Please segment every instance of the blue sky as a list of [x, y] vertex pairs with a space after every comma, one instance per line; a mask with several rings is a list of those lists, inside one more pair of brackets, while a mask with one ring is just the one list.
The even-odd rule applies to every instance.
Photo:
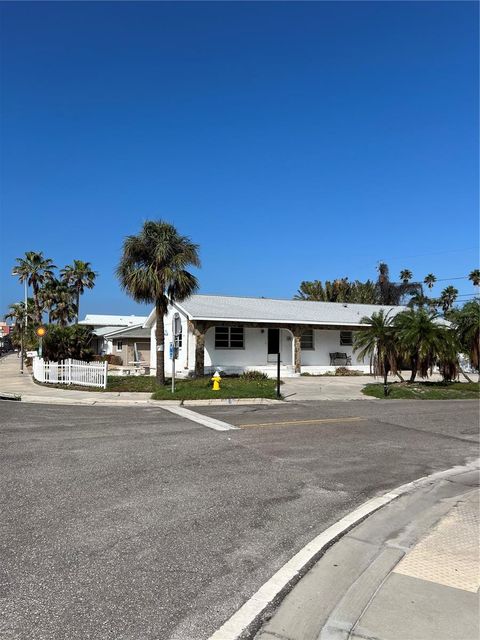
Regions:
[[[23, 295], [21, 287], [10, 274], [15, 258], [28, 250], [41, 250], [61, 267], [75, 258], [90, 261], [99, 274], [98, 285], [82, 299], [81, 313], [133, 313], [141, 309], [122, 293], [113, 274], [125, 235], [137, 232], [145, 219], [164, 218], [201, 245], [200, 292], [290, 298], [303, 279], [373, 278], [378, 260], [388, 261], [395, 276], [403, 266], [411, 268], [417, 278], [433, 271], [439, 279], [464, 276], [478, 264], [478, 6], [475, 2], [162, 3], [35, 3], [1, 3], [1, 204], [2, 232], [0, 312]], [[473, 287], [465, 280], [452, 281], [464, 295], [473, 293]]]

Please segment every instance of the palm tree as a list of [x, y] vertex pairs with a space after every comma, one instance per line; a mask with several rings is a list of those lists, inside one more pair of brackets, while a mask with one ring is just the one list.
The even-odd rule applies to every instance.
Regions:
[[454, 329], [457, 335], [461, 348], [469, 357], [471, 364], [474, 369], [478, 370], [480, 366], [480, 300], [476, 299], [465, 303], [461, 309], [456, 310], [452, 318]]
[[417, 292], [412, 295], [407, 305], [411, 308], [419, 307], [423, 307], [427, 304], [431, 304], [431, 300], [422, 293]]
[[408, 284], [408, 282], [412, 279], [413, 275], [412, 271], [411, 271], [407, 269], [403, 269], [400, 273], [400, 280], [402, 280], [403, 284]]
[[57, 284], [53, 291], [52, 302], [49, 314], [49, 319], [52, 321], [57, 321], [60, 326], [64, 327], [75, 320], [78, 316], [78, 309], [76, 305], [75, 300], [77, 293], [74, 289], [63, 282], [57, 281]]
[[387, 380], [389, 371], [396, 375], [398, 368], [398, 352], [393, 329], [392, 318], [382, 309], [378, 312], [373, 312], [371, 317], [366, 316], [362, 318], [361, 323], [370, 325], [366, 328], [356, 333], [354, 341], [354, 351], [358, 353], [358, 358], [362, 360], [369, 356], [371, 370], [375, 376], [383, 374], [385, 395], [387, 395]]
[[39, 299], [44, 311], [48, 311], [48, 315], [49, 323], [56, 320], [61, 326], [65, 326], [77, 318], [77, 307], [75, 301], [76, 297], [76, 290], [63, 281], [53, 278], [44, 284], [39, 292]]
[[95, 279], [97, 274], [92, 270], [90, 263], [79, 260], [74, 260], [72, 265], [66, 265], [60, 272], [64, 282], [75, 290], [76, 294], [76, 300], [77, 314], [76, 318], [77, 324], [79, 319], [79, 311], [80, 297], [84, 292], [85, 288], [91, 289], [94, 287]]
[[294, 300], [325, 301], [325, 294], [322, 282], [318, 280], [312, 281], [302, 281], [299, 288], [297, 292], [294, 296]]
[[431, 273], [424, 277], [424, 283], [428, 288], [430, 290], [432, 289], [436, 281], [437, 280], [435, 275]]
[[[25, 320], [25, 304], [22, 300], [21, 302], [10, 304], [8, 312], [4, 316], [5, 320], [9, 319], [13, 319], [15, 322], [15, 324], [24, 324]], [[27, 303], [27, 314], [30, 325], [33, 321], [35, 312], [34, 303], [32, 298], [28, 298]]]
[[176, 301], [181, 302], [193, 294], [198, 288], [197, 278], [185, 269], [190, 265], [199, 267], [198, 245], [194, 244], [188, 237], [180, 235], [174, 226], [164, 221], [146, 221], [139, 234], [127, 237], [123, 244], [123, 254], [116, 271], [117, 276], [123, 289], [137, 302], [154, 303], [156, 310], [156, 334], [157, 350], [156, 377], [159, 384], [165, 384], [164, 359], [164, 317], [168, 310], [169, 303]]
[[420, 377], [425, 378], [438, 360], [444, 346], [445, 334], [445, 326], [436, 322], [437, 314], [430, 312], [423, 308], [410, 309], [397, 315], [394, 322], [399, 348], [403, 356], [409, 360], [411, 367], [411, 375], [410, 382], [414, 382], [418, 371]]
[[476, 269], [471, 271], [468, 277], [468, 278], [473, 284], [473, 285], [477, 287], [480, 286], [480, 269]]
[[450, 284], [449, 286], [442, 290], [440, 297], [440, 303], [444, 312], [447, 313], [453, 306], [458, 296], [458, 290]]
[[58, 289], [61, 283], [58, 279], [52, 278], [43, 284], [39, 291], [39, 302], [43, 312], [48, 312], [48, 322], [50, 323], [52, 320], [51, 313], [56, 304], [57, 296]]
[[39, 301], [38, 293], [41, 285], [53, 277], [53, 270], [55, 266], [50, 258], [44, 258], [43, 252], [36, 252], [30, 251], [25, 253], [25, 258], [16, 258], [17, 264], [13, 269], [12, 273], [18, 276], [21, 283], [27, 281], [28, 286], [32, 286], [33, 290], [33, 296], [35, 308], [35, 318], [37, 323], [41, 325], [42, 319], [42, 313]]
[[379, 304], [390, 305], [399, 305], [406, 294], [422, 293], [421, 283], [412, 283], [408, 282], [396, 283], [391, 281], [389, 277], [389, 266], [385, 263], [381, 262], [378, 266], [378, 273], [379, 273], [376, 285], [378, 293], [378, 300]]

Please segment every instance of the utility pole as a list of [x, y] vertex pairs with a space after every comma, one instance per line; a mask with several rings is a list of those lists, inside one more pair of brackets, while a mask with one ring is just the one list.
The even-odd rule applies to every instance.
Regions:
[[22, 375], [24, 372], [24, 337], [23, 326], [23, 322], [21, 322], [20, 325], [20, 339], [21, 343], [20, 350], [20, 371]]
[[28, 298], [28, 294], [27, 290], [28, 286], [27, 283], [27, 279], [25, 279], [24, 284], [24, 295], [25, 315], [25, 327], [28, 327], [28, 315], [27, 310]]

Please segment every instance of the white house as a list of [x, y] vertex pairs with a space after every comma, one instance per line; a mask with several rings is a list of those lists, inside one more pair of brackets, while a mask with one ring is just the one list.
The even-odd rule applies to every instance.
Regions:
[[[406, 309], [400, 306], [388, 307], [372, 305], [206, 295], [194, 295], [183, 302], [170, 305], [165, 321], [165, 368], [167, 375], [171, 373], [171, 361], [169, 355], [169, 346], [172, 341], [172, 320], [175, 313], [179, 314], [182, 328], [176, 370], [178, 375], [201, 375], [218, 369], [226, 373], [239, 373], [249, 370], [260, 370], [272, 376], [276, 375], [277, 352], [280, 354], [282, 376], [293, 376], [302, 373], [321, 373], [343, 366], [368, 372], [370, 363], [359, 361], [353, 352], [353, 333], [366, 325], [361, 323], [362, 318], [382, 309], [393, 315]], [[151, 329], [151, 373], [155, 375], [157, 346], [155, 337], [156, 315], [154, 309], [143, 325]]]
[[108, 334], [122, 330], [128, 327], [142, 327], [147, 319], [145, 316], [104, 315], [94, 314], [87, 314], [84, 320], [78, 322], [79, 325], [91, 326], [94, 337], [94, 342], [92, 346], [95, 353], [102, 355], [112, 354], [114, 351], [113, 339]]

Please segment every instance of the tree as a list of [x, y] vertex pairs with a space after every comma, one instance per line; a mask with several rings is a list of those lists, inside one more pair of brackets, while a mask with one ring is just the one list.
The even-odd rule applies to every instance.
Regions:
[[57, 321], [60, 326], [65, 326], [74, 321], [78, 316], [78, 309], [76, 305], [75, 298], [78, 297], [76, 291], [63, 282], [59, 281], [56, 281], [56, 285], [52, 291], [52, 297], [49, 315], [50, 321]]
[[333, 281], [326, 280], [324, 284], [320, 280], [310, 281], [302, 281], [300, 287], [294, 297], [295, 300], [318, 301], [329, 302], [377, 304], [377, 294], [375, 284], [370, 280], [363, 282], [357, 280], [351, 282], [346, 278], [341, 278]]
[[25, 309], [25, 302], [14, 303], [9, 306], [9, 310], [5, 316], [5, 320], [10, 319], [14, 319], [14, 325], [9, 335], [13, 346], [20, 347], [23, 338], [23, 345], [26, 350], [37, 348], [38, 339], [35, 333], [34, 327], [35, 309], [33, 298], [28, 298], [27, 303], [27, 310], [28, 322], [26, 327], [25, 322], [26, 318]]
[[18, 276], [21, 283], [27, 281], [28, 286], [32, 286], [33, 290], [33, 296], [35, 308], [35, 320], [40, 325], [42, 321], [42, 313], [39, 301], [39, 290], [41, 285], [53, 277], [53, 270], [55, 266], [50, 258], [44, 258], [43, 252], [36, 252], [30, 251], [25, 253], [25, 258], [16, 258], [17, 264], [13, 269], [13, 274]]
[[76, 293], [76, 307], [77, 309], [76, 318], [77, 323], [79, 319], [79, 311], [80, 297], [84, 292], [85, 288], [92, 289], [95, 283], [96, 274], [92, 269], [90, 263], [79, 260], [74, 260], [72, 265], [66, 265], [60, 272], [63, 281], [68, 285], [73, 288]]
[[43, 355], [45, 359], [56, 362], [70, 358], [87, 361], [91, 360], [93, 356], [93, 351], [91, 345], [93, 336], [91, 328], [80, 325], [63, 326], [55, 325], [49, 325], [47, 329], [43, 342]]
[[424, 278], [424, 283], [428, 288], [430, 290], [432, 289], [436, 281], [437, 280], [435, 275], [431, 273]]
[[471, 271], [468, 277], [468, 278], [472, 283], [476, 287], [480, 286], [480, 269], [476, 269]]
[[370, 325], [356, 333], [354, 341], [354, 351], [358, 353], [358, 357], [363, 360], [367, 357], [370, 359], [370, 367], [374, 375], [383, 375], [384, 381], [385, 394], [386, 394], [388, 373], [396, 374], [398, 370], [398, 352], [393, 328], [392, 319], [382, 308], [379, 312], [373, 312], [370, 318], [366, 316], [362, 318], [361, 323]]
[[41, 305], [42, 311], [48, 313], [48, 322], [51, 323], [52, 321], [51, 313], [55, 305], [57, 300], [58, 288], [61, 284], [60, 281], [53, 277], [45, 282], [40, 289], [38, 294], [39, 298], [39, 304]]
[[159, 384], [165, 384], [164, 359], [164, 317], [168, 310], [169, 303], [176, 301], [181, 302], [193, 294], [198, 288], [197, 278], [185, 268], [191, 266], [199, 267], [198, 245], [194, 244], [188, 237], [180, 235], [174, 226], [164, 221], [146, 221], [139, 234], [126, 237], [123, 246], [123, 254], [116, 271], [122, 287], [136, 302], [154, 303], [156, 311], [156, 336], [157, 348], [156, 377]]
[[295, 300], [316, 301], [325, 301], [325, 294], [322, 282], [318, 280], [312, 281], [302, 281], [298, 290], [294, 297]]
[[[381, 262], [378, 266], [378, 277], [376, 285], [378, 293], [378, 303], [385, 305], [397, 305], [401, 304], [403, 298], [407, 295], [411, 295], [422, 292], [422, 287], [420, 283], [412, 283], [408, 282], [396, 283], [391, 281], [389, 277], [389, 266], [385, 263]], [[406, 272], [408, 270], [404, 270], [402, 273]]]
[[469, 357], [471, 364], [474, 369], [478, 370], [480, 366], [480, 300], [476, 299], [465, 303], [461, 309], [455, 310], [451, 318], [453, 326], [459, 342], [461, 350]]
[[403, 269], [400, 273], [400, 279], [403, 283], [404, 284], [408, 284], [411, 279], [412, 279], [413, 275], [412, 271], [411, 271], [407, 269]]
[[[26, 319], [25, 308], [25, 304], [22, 300], [21, 302], [15, 303], [10, 304], [8, 312], [4, 316], [5, 320], [11, 319], [14, 320], [15, 324], [24, 324]], [[34, 303], [32, 298], [27, 298], [27, 310], [28, 324], [33, 324], [35, 312]]]
[[432, 300], [426, 296], [422, 293], [417, 292], [412, 295], [409, 301], [407, 306], [411, 308], [419, 307], [420, 308], [432, 303]]
[[446, 327], [437, 321], [438, 315], [423, 308], [418, 309], [410, 309], [397, 315], [394, 320], [394, 324], [399, 350], [403, 358], [407, 359], [411, 367], [411, 375], [410, 382], [414, 382], [418, 372], [422, 379], [426, 377], [438, 360], [442, 353]]
[[442, 290], [440, 297], [440, 303], [444, 312], [447, 313], [453, 306], [457, 298], [458, 294], [458, 290], [451, 285], [450, 285]]

